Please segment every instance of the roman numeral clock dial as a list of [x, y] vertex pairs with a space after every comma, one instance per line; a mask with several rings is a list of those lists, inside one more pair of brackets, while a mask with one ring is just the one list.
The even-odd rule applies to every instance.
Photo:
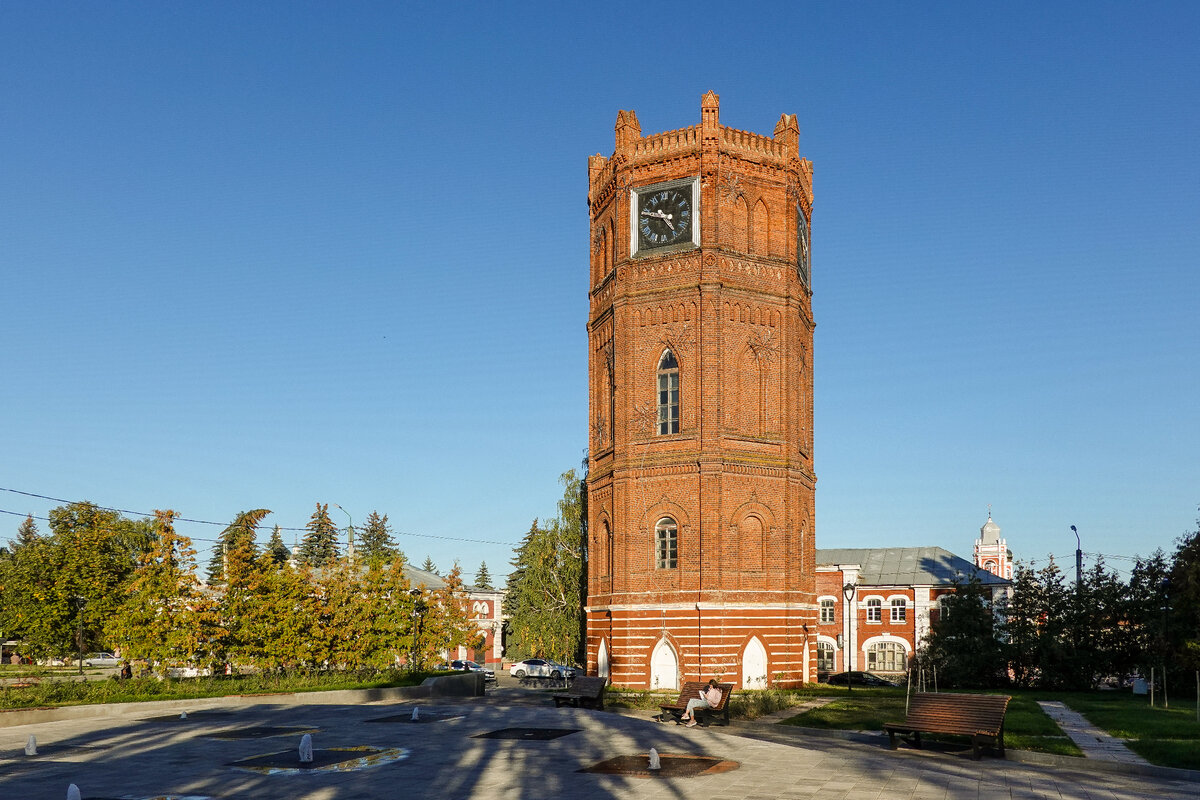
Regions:
[[698, 228], [696, 224], [696, 209], [698, 197], [698, 181], [694, 177], [682, 180], [632, 189], [631, 206], [632, 211], [631, 228], [633, 250], [635, 255], [656, 251], [681, 249], [698, 246]]

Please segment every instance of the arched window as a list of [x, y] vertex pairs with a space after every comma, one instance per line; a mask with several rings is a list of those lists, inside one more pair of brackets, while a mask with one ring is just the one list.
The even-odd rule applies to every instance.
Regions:
[[878, 598], [871, 598], [866, 601], [867, 622], [872, 623], [878, 623], [882, 621], [882, 600]]
[[655, 527], [656, 551], [656, 566], [660, 569], [673, 569], [677, 567], [677, 526], [675, 520], [668, 516], [659, 520]]
[[833, 644], [825, 641], [818, 641], [817, 646], [817, 668], [819, 672], [832, 672], [835, 668], [835, 652]]
[[907, 604], [905, 598], [893, 598], [890, 603], [890, 621], [893, 623], [902, 623], [906, 621], [906, 610]]
[[663, 435], [679, 433], [680, 404], [679, 397], [679, 365], [672, 351], [668, 349], [663, 353], [658, 366], [658, 434]]
[[876, 642], [867, 648], [867, 671], [893, 672], [904, 672], [907, 664], [907, 653], [903, 645], [897, 642]]

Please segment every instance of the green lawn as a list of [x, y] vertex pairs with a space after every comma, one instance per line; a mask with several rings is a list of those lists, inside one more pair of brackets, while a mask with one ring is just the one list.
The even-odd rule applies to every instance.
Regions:
[[[881, 731], [885, 722], [899, 722], [905, 718], [905, 691], [901, 689], [880, 688], [872, 689], [858, 688], [850, 691], [837, 687], [831, 687], [819, 693], [837, 698], [832, 702], [789, 719], [783, 723], [804, 727], [869, 731]], [[1083, 755], [1079, 749], [1037, 705], [1034, 699], [1014, 694], [1005, 719], [1005, 745], [1010, 748], [1075, 756]], [[936, 737], [931, 738], [962, 742], [962, 737]]]
[[13, 709], [216, 697], [225, 696], [374, 688], [416, 685], [431, 675], [448, 673], [411, 673], [403, 671], [368, 672], [330, 672], [267, 674], [176, 679], [141, 678], [121, 681], [115, 679], [87, 681], [77, 678], [44, 679], [33, 685], [15, 688], [10, 686], [0, 688], [0, 709]]

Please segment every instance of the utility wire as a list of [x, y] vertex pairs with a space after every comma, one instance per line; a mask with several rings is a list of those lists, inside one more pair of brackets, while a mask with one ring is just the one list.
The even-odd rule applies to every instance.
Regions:
[[[393, 535], [450, 541], [506, 546], [513, 546], [517, 544], [516, 540], [500, 541], [417, 533], [392, 530]], [[0, 491], [63, 504], [77, 502], [35, 493], [0, 487]], [[111, 507], [96, 505], [98, 509], [111, 511], [139, 517], [150, 518], [154, 514]], [[180, 522], [228, 527], [228, 523], [177, 517], [175, 521]], [[308, 531], [308, 527], [291, 527], [279, 526], [281, 531], [302, 532]], [[190, 537], [195, 541], [216, 542], [220, 538]], [[0, 509], [0, 513], [24, 517], [32, 515], [4, 510]], [[34, 517], [40, 520], [49, 522], [47, 517]]]

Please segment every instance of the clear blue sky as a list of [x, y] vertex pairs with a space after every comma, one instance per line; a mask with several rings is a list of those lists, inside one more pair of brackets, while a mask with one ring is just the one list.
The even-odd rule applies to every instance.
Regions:
[[[1019, 559], [1073, 558], [1075, 523], [1088, 553], [1146, 554], [1194, 528], [1200, 496], [1200, 147], [1200, 14], [1192, 4], [1033, 3], [1023, 4], [757, 4], [459, 4], [430, 12], [395, 3], [25, 3], [0, 4], [0, 487], [144, 512], [168, 506], [191, 518], [226, 523], [244, 508], [272, 508], [267, 524], [302, 527], [318, 501], [341, 504], [359, 524], [372, 509], [388, 515], [409, 558], [507, 573], [511, 550], [534, 518], [554, 515], [560, 472], [580, 464], [586, 441], [587, 155], [611, 153], [617, 109], [635, 109], [646, 134], [696, 124], [703, 91], [719, 92], [723, 124], [770, 135], [781, 112], [799, 115], [802, 152], [815, 163], [813, 242], [818, 547], [939, 545], [968, 556], [989, 505]], [[0, 491], [0, 510], [43, 517], [55, 502]], [[221, 527], [180, 523], [204, 550]], [[14, 536], [20, 517], [0, 515], [0, 539]]]

